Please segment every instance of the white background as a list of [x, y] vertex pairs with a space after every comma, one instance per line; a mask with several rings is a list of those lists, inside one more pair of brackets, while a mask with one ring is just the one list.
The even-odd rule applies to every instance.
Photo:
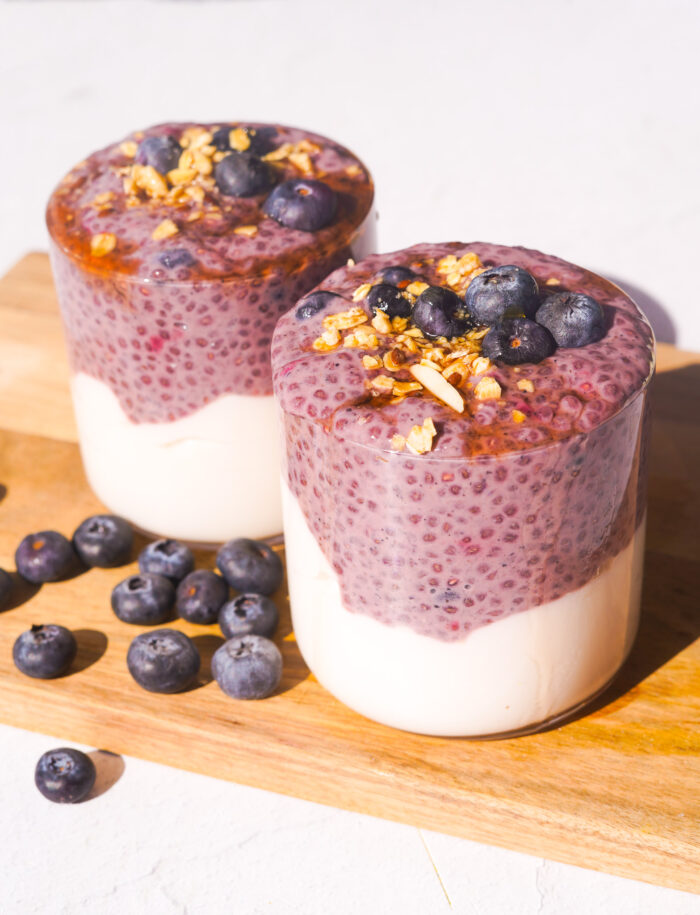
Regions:
[[[700, 321], [697, 294], [700, 206], [698, 109], [700, 6], [695, 0], [567, 0], [415, 2], [189, 2], [0, 2], [0, 273], [29, 249], [46, 248], [42, 209], [53, 185], [78, 159], [134, 129], [165, 120], [249, 119], [302, 125], [346, 143], [368, 164], [376, 180], [380, 247], [387, 251], [421, 241], [481, 239], [540, 248], [599, 271], [631, 290], [651, 318], [659, 339], [700, 351]], [[472, 913], [476, 915], [698, 913], [698, 898], [300, 802], [132, 760], [115, 786], [98, 799], [72, 809], [52, 807], [34, 791], [31, 777], [36, 757], [58, 741], [0, 727], [3, 776], [0, 785], [0, 912], [305, 913]]]

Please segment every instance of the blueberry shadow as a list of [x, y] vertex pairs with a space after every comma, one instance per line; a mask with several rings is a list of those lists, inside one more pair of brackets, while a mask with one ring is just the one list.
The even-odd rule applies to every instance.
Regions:
[[24, 604], [37, 594], [40, 589], [41, 585], [28, 582], [15, 571], [8, 573], [12, 581], [11, 589], [6, 603], [0, 607], [0, 612], [5, 612], [16, 608]]
[[96, 778], [94, 786], [84, 801], [89, 801], [101, 796], [112, 787], [121, 777], [126, 768], [123, 758], [118, 754], [105, 750], [94, 750], [87, 754], [94, 764], [96, 769]]
[[[540, 731], [552, 730], [601, 710], [615, 703], [619, 706], [634, 700], [636, 687], [700, 637], [700, 607], [697, 596], [700, 591], [700, 549], [693, 551], [693, 545], [699, 542], [697, 519], [700, 515], [700, 476], [694, 470], [700, 463], [700, 365], [692, 365], [657, 374], [650, 387], [652, 413], [647, 522], [647, 549], [645, 554], [643, 587], [639, 631], [628, 658], [610, 685], [588, 705]], [[675, 543], [684, 545], [684, 555], [663, 549], [671, 523]], [[669, 465], [671, 455], [683, 455], [682, 461]]]
[[7, 493], [7, 488], [4, 484], [0, 484], [0, 501], [1, 501], [6, 497]]
[[[71, 581], [83, 575], [91, 569], [88, 566], [84, 565], [80, 559], [76, 556], [70, 570], [65, 575], [60, 578], [59, 582]], [[51, 582], [48, 584], [55, 584], [55, 582]]]
[[211, 634], [193, 635], [192, 640], [200, 654], [201, 664], [196, 682], [183, 692], [189, 692], [207, 685], [213, 680], [211, 665], [213, 655], [218, 648], [226, 642], [222, 636]]
[[632, 298], [645, 314], [653, 328], [657, 341], [668, 343], [675, 343], [677, 338], [677, 332], [675, 324], [671, 316], [660, 302], [642, 289], [624, 280], [614, 277], [607, 277]]
[[108, 644], [108, 637], [101, 631], [90, 629], [78, 629], [73, 631], [78, 647], [76, 656], [69, 670], [65, 676], [71, 676], [85, 670], [94, 664], [105, 654]]

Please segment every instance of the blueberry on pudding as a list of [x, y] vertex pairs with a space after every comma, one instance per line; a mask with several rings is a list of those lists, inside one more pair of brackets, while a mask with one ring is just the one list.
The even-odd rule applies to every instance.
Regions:
[[[654, 365], [652, 330], [634, 302], [616, 286], [585, 269], [533, 250], [482, 243], [424, 244], [347, 265], [328, 276], [303, 321], [292, 308], [277, 324], [272, 345], [273, 377], [283, 432], [283, 503], [287, 574], [295, 639], [316, 679], [339, 699], [371, 719], [406, 730], [449, 736], [479, 736], [520, 733], [537, 728], [582, 704], [605, 687], [628, 655], [638, 623], [644, 535], [648, 426], [647, 387]], [[391, 307], [399, 294], [407, 308]]]
[[137, 132], [87, 157], [67, 174], [52, 194], [47, 210], [51, 257], [71, 367], [71, 386], [84, 466], [91, 487], [109, 509], [148, 534], [209, 546], [239, 536], [265, 537], [281, 531], [279, 446], [272, 392], [270, 345], [275, 321], [337, 268], [374, 250], [373, 184], [365, 167], [350, 151], [328, 139], [296, 128], [254, 123], [168, 123]]

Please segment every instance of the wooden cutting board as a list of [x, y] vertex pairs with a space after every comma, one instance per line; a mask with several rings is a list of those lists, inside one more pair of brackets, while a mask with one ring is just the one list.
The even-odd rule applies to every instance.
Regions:
[[[209, 659], [220, 642], [212, 629], [178, 622], [173, 624], [195, 637], [204, 659], [202, 685], [182, 695], [161, 696], [144, 692], [129, 678], [124, 661], [130, 639], [143, 629], [118, 622], [108, 606], [111, 587], [132, 569], [90, 571], [71, 580], [19, 592], [18, 604], [0, 614], [0, 721], [181, 768], [558, 860], [700, 893], [700, 601], [700, 356], [659, 346], [659, 374], [653, 388], [655, 419], [652, 448], [648, 533], [641, 630], [631, 656], [615, 683], [585, 714], [554, 730], [516, 739], [480, 742], [415, 736], [375, 724], [346, 709], [320, 687], [301, 660], [290, 627], [286, 590], [277, 595], [283, 618], [277, 639], [284, 655], [284, 678], [278, 695], [259, 703], [228, 700], [209, 676]], [[26, 533], [49, 527], [70, 534], [84, 517], [102, 508], [86, 486], [77, 446], [59, 318], [46, 255], [32, 253], [0, 282], [0, 565], [12, 569], [15, 546]], [[19, 674], [11, 660], [12, 641], [33, 622], [58, 622], [78, 631], [79, 654], [72, 673], [56, 681], [36, 681]], [[200, 554], [197, 565], [212, 567], [212, 554]]]

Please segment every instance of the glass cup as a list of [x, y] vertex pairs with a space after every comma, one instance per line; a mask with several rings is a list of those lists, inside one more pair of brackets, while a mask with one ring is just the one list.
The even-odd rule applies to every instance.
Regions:
[[[136, 139], [101, 151], [80, 165], [56, 190], [49, 203], [50, 254], [71, 368], [71, 387], [83, 462], [90, 486], [105, 505], [147, 533], [203, 544], [219, 543], [235, 536], [266, 537], [281, 532], [279, 447], [270, 368], [270, 341], [277, 318], [329, 272], [374, 248], [374, 217], [370, 194], [330, 236], [316, 242], [314, 233], [287, 233], [269, 219], [257, 239], [268, 238], [269, 256], [259, 240], [216, 229], [226, 197], [190, 227], [185, 214], [203, 215], [194, 207], [178, 210], [133, 188], [124, 208], [119, 182], [134, 168], [119, 150], [137, 147]], [[118, 258], [119, 247], [103, 256], [90, 256], [83, 237], [99, 231], [143, 240]], [[153, 212], [181, 219], [177, 236], [153, 242], [149, 221]], [[202, 264], [219, 266], [222, 251], [236, 262], [235, 275], [214, 276]], [[230, 199], [251, 220], [257, 212], [250, 198]], [[294, 141], [310, 136], [318, 144], [331, 142], [286, 128], [276, 128]], [[287, 236], [302, 237], [303, 252], [285, 250]], [[198, 177], [191, 187], [211, 193], [212, 179]], [[147, 131], [181, 136], [183, 124]], [[129, 261], [144, 248], [142, 263], [135, 268]], [[334, 146], [321, 156], [342, 154]], [[69, 229], [80, 220], [82, 235]], [[183, 249], [182, 237], [197, 239]], [[238, 251], [247, 252], [251, 269]], [[109, 173], [119, 170], [115, 183]]]
[[[342, 702], [367, 717], [396, 728], [433, 735], [480, 737], [526, 733], [565, 716], [605, 689], [629, 654], [638, 626], [644, 548], [646, 463], [648, 440], [647, 384], [654, 366], [650, 326], [623, 293], [604, 280], [534, 252], [483, 245], [455, 247], [457, 255], [476, 250], [486, 264], [516, 263], [535, 271], [542, 285], [549, 276], [592, 287], [614, 316], [605, 341], [579, 350], [561, 350], [557, 369], [572, 390], [553, 380], [552, 363], [487, 370], [504, 385], [499, 399], [470, 404], [472, 415], [454, 413], [429, 394], [371, 400], [372, 380], [388, 370], [371, 362], [392, 344], [355, 349], [341, 344], [329, 354], [308, 344], [326, 321], [361, 300], [353, 288], [366, 290], [392, 262], [434, 269], [445, 246], [428, 246], [376, 257], [334, 276], [329, 288], [340, 295], [307, 331], [285, 315], [273, 338], [273, 364], [283, 440], [283, 500], [287, 569], [294, 633], [303, 657], [318, 681]], [[433, 416], [438, 447], [411, 454], [395, 434]], [[472, 436], [473, 451], [463, 454], [462, 435]], [[513, 404], [528, 412], [510, 419]], [[462, 394], [469, 399], [477, 375]], [[588, 397], [593, 383], [600, 396]]]

